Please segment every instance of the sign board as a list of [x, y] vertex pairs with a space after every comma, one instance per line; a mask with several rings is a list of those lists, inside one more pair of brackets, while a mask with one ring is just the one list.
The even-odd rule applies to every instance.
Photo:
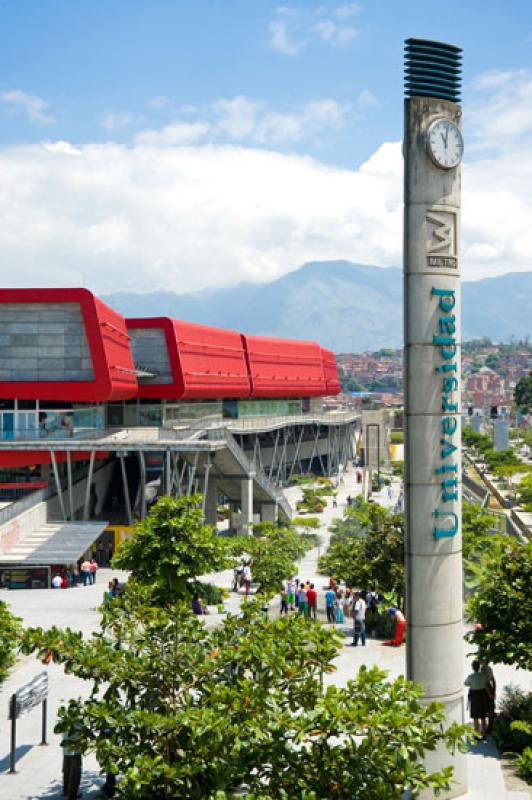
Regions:
[[47, 672], [42, 672], [31, 681], [18, 689], [15, 692], [12, 696], [9, 709], [9, 719], [18, 718], [46, 700], [48, 695], [48, 676]]

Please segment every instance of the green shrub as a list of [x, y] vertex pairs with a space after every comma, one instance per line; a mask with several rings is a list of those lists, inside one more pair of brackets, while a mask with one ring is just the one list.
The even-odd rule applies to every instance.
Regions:
[[493, 735], [500, 751], [521, 753], [527, 748], [532, 747], [532, 692], [526, 692], [520, 688], [511, 685], [504, 687], [503, 692], [498, 704], [498, 714], [493, 725]]
[[526, 747], [523, 751], [517, 758], [516, 762], [518, 775], [524, 779], [528, 784], [532, 784], [532, 747]]
[[404, 435], [403, 431], [392, 431], [389, 438], [390, 439], [390, 443], [395, 444], [400, 444], [404, 442]]
[[400, 477], [402, 480], [404, 477], [404, 461], [401, 460], [391, 461], [392, 470], [394, 475]]

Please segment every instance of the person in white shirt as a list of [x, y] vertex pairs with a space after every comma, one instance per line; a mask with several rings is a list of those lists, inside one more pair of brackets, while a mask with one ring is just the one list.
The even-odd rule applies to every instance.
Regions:
[[360, 592], [355, 592], [353, 600], [353, 641], [351, 646], [357, 646], [359, 638], [364, 647], [366, 643], [365, 614], [366, 612], [366, 604], [364, 600], [361, 596]]
[[245, 591], [246, 595], [250, 594], [251, 583], [252, 577], [250, 564], [245, 564], [243, 571], [243, 578], [245, 587]]
[[62, 580], [61, 575], [57, 574], [53, 577], [52, 582], [52, 587], [56, 589], [60, 589], [62, 585]]

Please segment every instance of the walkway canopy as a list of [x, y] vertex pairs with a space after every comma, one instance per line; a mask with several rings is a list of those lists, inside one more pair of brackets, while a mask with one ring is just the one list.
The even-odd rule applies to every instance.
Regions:
[[108, 521], [96, 522], [57, 522], [47, 523], [38, 528], [11, 549], [9, 553], [0, 556], [0, 566], [24, 566], [36, 565], [43, 566], [75, 564], [78, 560], [98, 538], [108, 525]]

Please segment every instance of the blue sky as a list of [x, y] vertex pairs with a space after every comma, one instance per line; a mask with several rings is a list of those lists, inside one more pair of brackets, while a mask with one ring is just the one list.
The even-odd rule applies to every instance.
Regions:
[[[259, 0], [0, 0], [0, 253], [13, 265], [12, 282], [77, 284], [88, 275], [94, 290], [168, 288], [181, 290], [277, 277], [309, 260], [340, 257], [381, 266], [400, 265], [401, 169], [403, 42], [409, 35], [448, 41], [464, 47], [464, 96], [466, 159], [464, 175], [464, 273], [469, 279], [529, 268], [528, 154], [532, 141], [532, 5], [526, 0], [445, 0], [376, 0], [273, 3]], [[507, 225], [494, 210], [494, 193], [507, 211]]]

